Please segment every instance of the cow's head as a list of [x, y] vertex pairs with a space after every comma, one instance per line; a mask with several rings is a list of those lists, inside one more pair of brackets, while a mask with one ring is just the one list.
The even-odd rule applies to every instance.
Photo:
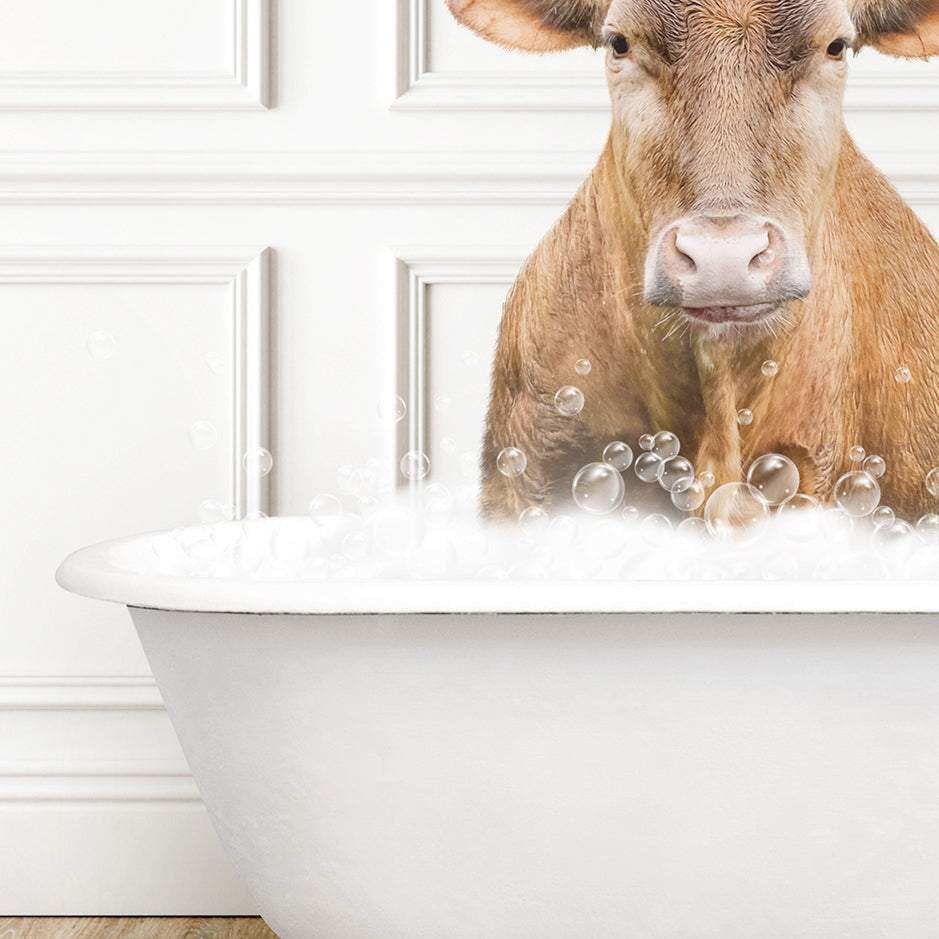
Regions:
[[842, 132], [841, 104], [846, 78], [848, 50], [869, 45], [896, 56], [923, 57], [939, 53], [939, 0], [446, 0], [457, 19], [487, 39], [514, 48], [538, 52], [557, 51], [581, 45], [604, 46], [613, 110], [612, 142], [622, 184], [627, 187], [648, 240], [643, 293], [652, 305], [678, 307], [697, 332], [715, 339], [760, 331], [781, 316], [788, 301], [808, 295], [811, 283], [807, 249], [817, 232], [834, 179]]

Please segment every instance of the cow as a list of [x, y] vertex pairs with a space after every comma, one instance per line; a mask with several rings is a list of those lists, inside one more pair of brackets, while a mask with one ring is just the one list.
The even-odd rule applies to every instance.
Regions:
[[[847, 131], [841, 114], [849, 51], [868, 46], [892, 56], [926, 58], [939, 53], [939, 0], [446, 0], [455, 19], [495, 44], [538, 53], [602, 45], [612, 106], [612, 128], [599, 160], [563, 214], [523, 265], [505, 303], [495, 357], [482, 454], [481, 515], [491, 519], [515, 518], [530, 505], [550, 509], [571, 495], [571, 476], [581, 464], [598, 460], [606, 443], [664, 429], [676, 433], [698, 473], [713, 473], [715, 486], [741, 480], [754, 457], [771, 451], [791, 457], [801, 473], [801, 491], [828, 503], [857, 446], [884, 457], [883, 502], [910, 519], [937, 507], [923, 480], [939, 462], [939, 245], [882, 174], [863, 156]], [[582, 389], [585, 403], [578, 415], [558, 413], [554, 394], [568, 384]], [[497, 456], [511, 446], [527, 456], [525, 472], [515, 476], [498, 471]], [[590, 361], [589, 375], [576, 372], [579, 360]]]

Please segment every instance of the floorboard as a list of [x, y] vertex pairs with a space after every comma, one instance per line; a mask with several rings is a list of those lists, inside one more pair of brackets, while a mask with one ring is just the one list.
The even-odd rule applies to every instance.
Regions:
[[120, 917], [0, 917], [0, 939], [278, 939], [260, 918]]

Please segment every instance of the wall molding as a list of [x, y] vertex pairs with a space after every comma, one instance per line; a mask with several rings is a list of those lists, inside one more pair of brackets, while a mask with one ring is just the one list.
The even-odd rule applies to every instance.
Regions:
[[0, 762], [0, 805], [6, 807], [53, 802], [58, 809], [64, 804], [95, 803], [100, 809], [127, 803], [201, 803], [201, 797], [190, 772], [177, 769], [172, 762], [155, 760], [136, 761], [76, 760], [18, 761]]
[[[398, 429], [392, 445], [394, 467], [409, 451], [431, 452], [430, 425], [431, 404], [427, 377], [428, 325], [431, 314], [428, 301], [428, 289], [436, 284], [493, 284], [509, 286], [514, 282], [519, 268], [531, 250], [531, 246], [401, 246], [392, 248], [397, 268], [396, 355], [396, 372], [390, 394], [406, 392], [408, 404], [407, 422]], [[410, 485], [412, 499], [419, 498], [419, 483]]]
[[[52, 808], [93, 804], [100, 809], [132, 803], [158, 805], [201, 802], [198, 790], [182, 758], [120, 758], [124, 733], [115, 735], [113, 720], [139, 728], [135, 736], [146, 740], [153, 727], [151, 714], [163, 721], [167, 720], [162, 699], [152, 676], [0, 676], [0, 713], [8, 716], [7, 759], [0, 760], [0, 806], [5, 810], [43, 805]], [[83, 753], [94, 755], [75, 760], [63, 745], [58, 733], [43, 734], [41, 728], [49, 728], [76, 713], [83, 715]], [[26, 744], [38, 735], [43, 741], [44, 759], [31, 758], [35, 748]], [[24, 758], [15, 756], [22, 749]]]
[[241, 461], [245, 452], [258, 448], [270, 449], [269, 337], [270, 333], [270, 248], [192, 246], [168, 248], [115, 246], [0, 246], [0, 284], [217, 284], [229, 286], [233, 342], [231, 353], [234, 366], [231, 389], [232, 448], [229, 457], [229, 499], [239, 517], [255, 511], [269, 511], [269, 478], [248, 478]]
[[246, 110], [263, 109], [269, 107], [269, 0], [232, 0], [234, 42], [231, 51], [231, 68], [225, 71], [136, 71], [124, 70], [102, 71], [50, 71], [46, 70], [0, 71], [0, 110]]
[[[518, 72], [483, 70], [476, 72], [434, 72], [430, 66], [429, 0], [398, 0], [397, 21], [398, 58], [395, 95], [391, 108], [397, 110], [443, 111], [569, 111], [609, 113], [610, 103], [604, 72], [598, 60], [597, 71], [562, 71], [530, 75]], [[902, 64], [890, 63], [874, 71], [854, 65], [844, 103], [847, 112], [861, 111], [939, 111], [939, 71], [912, 77]]]
[[0, 711], [139, 711], [164, 711], [163, 701], [152, 676], [52, 676], [0, 676]]
[[282, 152], [118, 152], [0, 152], [0, 204], [37, 205], [90, 204], [138, 204], [386, 205], [566, 203], [597, 161], [597, 152], [429, 152], [425, 151], [347, 152], [298, 151]]
[[[84, 151], [48, 153], [0, 152], [0, 205], [339, 205], [398, 206], [449, 205], [537, 205], [562, 206], [569, 201], [598, 160], [598, 151], [558, 151], [324, 152], [127, 152], [119, 154]], [[868, 154], [913, 205], [939, 205], [939, 157], [932, 151], [907, 152], [884, 150]]]
[[[522, 112], [567, 111], [609, 113], [611, 108], [606, 82], [602, 74], [575, 72], [528, 76], [520, 73], [487, 71], [478, 73], [460, 72], [426, 72], [397, 97], [391, 106], [393, 110]], [[895, 69], [883, 75], [854, 74], [850, 79], [843, 103], [844, 112], [939, 112], [939, 76], [931, 75], [916, 79]]]

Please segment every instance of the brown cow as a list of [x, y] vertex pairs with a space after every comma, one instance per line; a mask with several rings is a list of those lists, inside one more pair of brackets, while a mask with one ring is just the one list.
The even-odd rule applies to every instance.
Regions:
[[[495, 362], [483, 455], [483, 515], [512, 518], [529, 505], [551, 506], [568, 494], [576, 467], [599, 458], [605, 443], [664, 428], [676, 432], [698, 472], [713, 471], [717, 485], [740, 479], [751, 459], [770, 450], [787, 454], [800, 466], [802, 491], [830, 501], [837, 478], [852, 467], [848, 451], [857, 444], [887, 459], [882, 500], [908, 518], [936, 508], [923, 479], [939, 461], [939, 246], [888, 182], [858, 150], [845, 128], [841, 111], [849, 48], [872, 46], [891, 55], [925, 57], [939, 53], [939, 0], [596, 0], [446, 0], [458, 20], [493, 42], [539, 53], [602, 43], [613, 107], [611, 134], [597, 165], [564, 214], [525, 263], [506, 301]], [[576, 418], [557, 413], [554, 392], [568, 383], [582, 388], [587, 402]], [[528, 458], [526, 473], [511, 479], [496, 470], [496, 456], [506, 446], [521, 448]], [[768, 378], [760, 369], [765, 359], [778, 362], [778, 374]], [[575, 374], [580, 358], [593, 363], [588, 376]], [[752, 424], [737, 423], [742, 408], [752, 410]], [[909, 369], [911, 381], [897, 381], [897, 368]]]

